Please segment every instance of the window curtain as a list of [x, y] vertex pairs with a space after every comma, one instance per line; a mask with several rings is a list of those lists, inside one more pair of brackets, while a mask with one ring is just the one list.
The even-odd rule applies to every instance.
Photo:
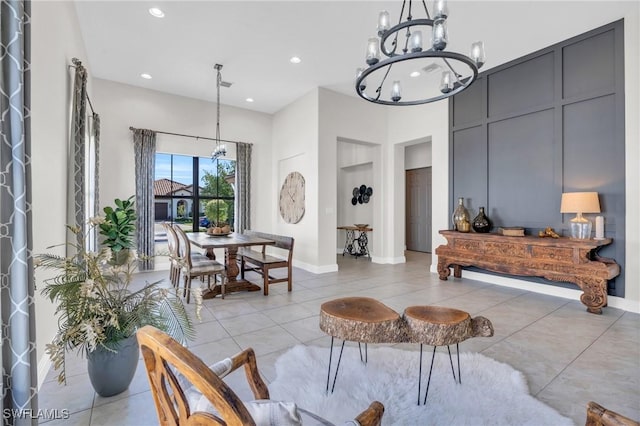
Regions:
[[[0, 306], [1, 322], [2, 402], [3, 424], [36, 425], [38, 419], [32, 419], [25, 413], [37, 412], [37, 366], [35, 334], [34, 281], [32, 253], [31, 180], [30, 101], [30, 14], [31, 2], [2, 0], [0, 4], [0, 86], [0, 223], [2, 230], [0, 234]], [[5, 415], [6, 410], [17, 410], [18, 415]]]
[[140, 264], [140, 270], [152, 270], [154, 266], [154, 186], [156, 138], [156, 132], [145, 129], [132, 129], [135, 155], [135, 174], [136, 192], [135, 196], [137, 217], [136, 221], [137, 233], [137, 248], [138, 252], [141, 257]]
[[251, 229], [250, 216], [250, 205], [251, 167], [252, 144], [246, 143], [237, 143], [236, 148], [237, 152], [236, 171], [236, 198], [237, 202], [236, 215], [236, 222], [235, 231], [241, 233], [247, 229]]
[[86, 221], [86, 191], [86, 152], [87, 146], [86, 142], [87, 122], [86, 114], [87, 102], [87, 71], [79, 59], [73, 58], [72, 62], [75, 69], [72, 91], [71, 132], [71, 173], [70, 180], [72, 188], [68, 202], [69, 209], [68, 214], [68, 223], [82, 227], [85, 232], [75, 234], [78, 246], [85, 247], [87, 243], [83, 239], [87, 232]]
[[[91, 176], [92, 181], [93, 179], [92, 206], [91, 216], [95, 217], [100, 214], [99, 201], [99, 156], [100, 134], [100, 115], [94, 112], [92, 115], [92, 129], [91, 134], [93, 151], [92, 149], [94, 161]], [[98, 245], [99, 231], [98, 227], [93, 227], [91, 231], [92, 232], [89, 249], [94, 251], [98, 249]]]

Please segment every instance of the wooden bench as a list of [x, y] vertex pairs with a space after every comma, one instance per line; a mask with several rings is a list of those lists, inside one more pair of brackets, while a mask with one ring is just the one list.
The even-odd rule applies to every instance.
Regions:
[[[263, 276], [263, 287], [264, 295], [268, 295], [268, 288], [270, 284], [288, 282], [288, 291], [292, 292], [292, 257], [294, 242], [294, 238], [249, 230], [245, 230], [244, 234], [275, 241], [274, 247], [287, 250], [289, 255], [284, 259], [266, 254], [266, 245], [262, 245], [262, 251], [251, 250], [250, 248], [242, 248], [237, 252], [240, 259], [240, 269], [241, 277], [243, 280], [245, 271], [253, 271]], [[276, 278], [269, 275], [269, 270], [278, 268], [287, 268], [287, 276], [283, 278]]]

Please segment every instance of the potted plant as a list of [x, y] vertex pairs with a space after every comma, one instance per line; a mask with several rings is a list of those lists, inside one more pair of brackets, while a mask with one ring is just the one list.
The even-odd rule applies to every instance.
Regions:
[[134, 206], [133, 195], [126, 200], [115, 199], [115, 208], [108, 206], [103, 209], [105, 214], [104, 219], [99, 225], [99, 231], [103, 238], [102, 244], [110, 248], [113, 254], [113, 262], [120, 263], [126, 261], [128, 255], [127, 251], [135, 246], [133, 240], [135, 229], [136, 212]]
[[207, 202], [205, 206], [205, 214], [210, 224], [208, 232], [215, 234], [228, 234], [232, 230], [227, 222], [229, 205], [223, 200], [219, 199], [215, 199]]
[[[131, 382], [137, 366], [139, 353], [135, 333], [137, 329], [145, 325], [152, 325], [167, 332], [179, 341], [185, 341], [194, 337], [195, 331], [191, 320], [175, 288], [162, 286], [160, 281], [141, 284], [136, 288], [132, 288], [132, 277], [137, 267], [138, 260], [135, 250], [129, 250], [127, 258], [121, 265], [111, 262], [113, 253], [111, 247], [103, 247], [98, 252], [88, 251], [82, 246], [71, 242], [75, 254], [69, 257], [47, 254], [35, 255], [36, 267], [50, 269], [60, 272], [53, 277], [45, 280], [41, 293], [55, 303], [59, 329], [53, 341], [45, 348], [56, 369], [60, 371], [58, 382], [65, 382], [65, 350], [79, 349], [87, 356], [89, 376], [95, 391], [102, 396], [111, 396], [126, 390]], [[202, 303], [202, 296], [199, 289], [193, 289], [197, 316]], [[92, 227], [104, 224], [105, 218], [95, 218], [90, 221]], [[81, 228], [68, 226], [69, 230], [77, 236], [81, 233]], [[82, 237], [70, 241], [85, 241]]]

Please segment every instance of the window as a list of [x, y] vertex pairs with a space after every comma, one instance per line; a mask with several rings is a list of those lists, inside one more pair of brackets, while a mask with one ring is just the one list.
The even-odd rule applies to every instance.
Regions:
[[156, 160], [154, 184], [154, 211], [157, 231], [156, 235], [162, 234], [159, 224], [163, 222], [180, 223], [187, 230], [202, 230], [206, 227], [227, 224], [233, 229], [234, 223], [235, 199], [235, 161], [223, 159], [212, 160], [208, 158], [162, 153], [156, 153]]

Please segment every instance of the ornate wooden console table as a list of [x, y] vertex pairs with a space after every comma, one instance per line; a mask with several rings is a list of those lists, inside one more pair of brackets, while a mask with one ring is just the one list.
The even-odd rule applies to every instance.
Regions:
[[587, 312], [602, 314], [602, 307], [607, 305], [607, 281], [619, 275], [620, 267], [614, 260], [599, 257], [596, 250], [611, 243], [612, 239], [596, 240], [575, 240], [563, 237], [557, 239], [528, 236], [520, 237], [513, 237], [494, 234], [466, 233], [445, 230], [440, 232], [447, 240], [447, 244], [439, 246], [435, 251], [438, 256], [438, 272], [440, 280], [446, 280], [450, 273], [450, 267], [454, 266], [454, 276], [460, 279], [462, 266], [473, 266], [495, 272], [520, 276], [533, 276], [542, 277], [552, 281], [569, 282], [576, 284], [582, 289], [581, 302], [587, 306]]

